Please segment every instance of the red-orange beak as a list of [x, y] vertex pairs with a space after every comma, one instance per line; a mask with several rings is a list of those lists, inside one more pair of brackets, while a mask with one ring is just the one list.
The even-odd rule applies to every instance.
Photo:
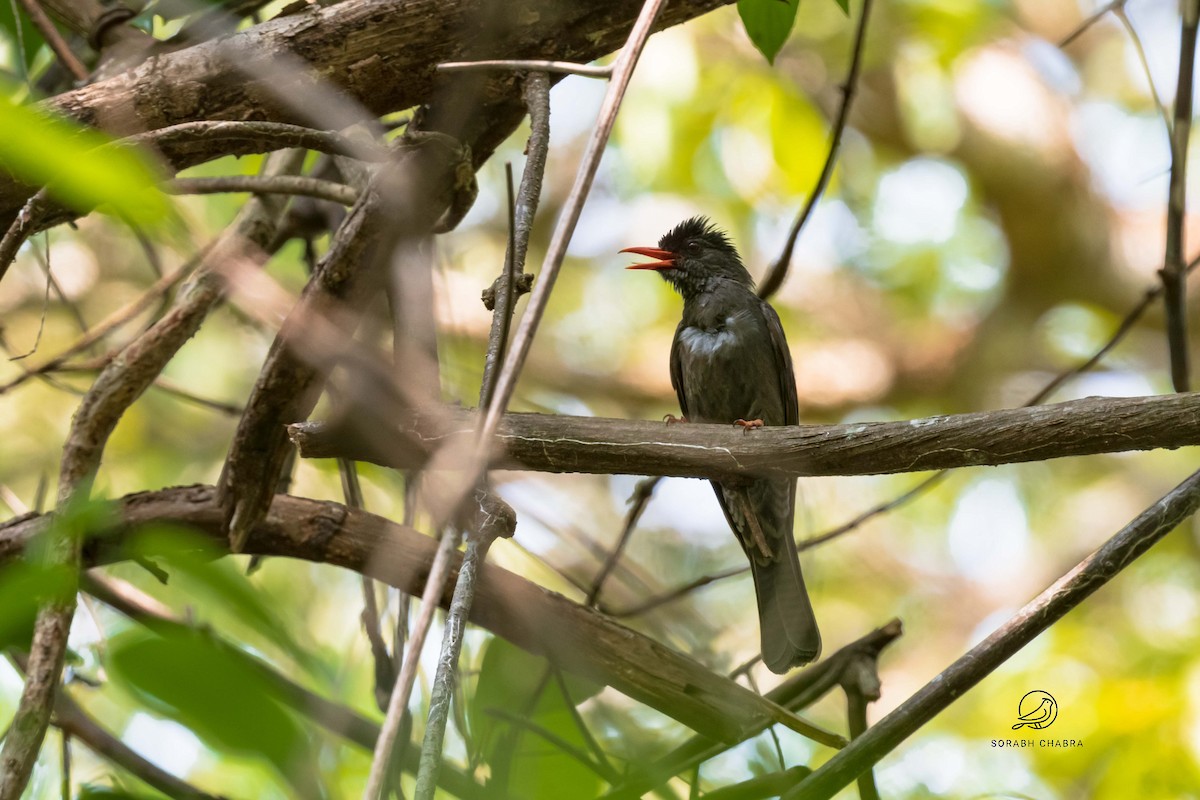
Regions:
[[659, 270], [675, 268], [677, 255], [673, 252], [657, 248], [643, 247], [631, 247], [620, 250], [621, 253], [631, 253], [657, 259], [656, 261], [630, 265], [626, 269], [638, 269]]

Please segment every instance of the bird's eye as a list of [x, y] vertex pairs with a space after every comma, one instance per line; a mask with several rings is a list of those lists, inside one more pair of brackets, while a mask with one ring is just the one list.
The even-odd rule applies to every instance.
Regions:
[[701, 247], [699, 243], [695, 241], [691, 241], [684, 247], [686, 254], [693, 256], [699, 255], [701, 251]]

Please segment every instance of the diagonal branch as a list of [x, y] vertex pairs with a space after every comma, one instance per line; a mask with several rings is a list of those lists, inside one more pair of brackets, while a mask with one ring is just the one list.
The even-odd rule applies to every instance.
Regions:
[[[823, 660], [796, 674], [766, 693], [766, 697], [795, 712], [811, 705], [837, 686], [851, 665], [863, 659], [877, 660], [883, 650], [899, 638], [903, 629], [898, 619], [893, 619], [884, 625], [851, 642]], [[684, 773], [730, 749], [730, 745], [697, 735], [666, 755], [630, 773], [622, 783], [613, 787], [601, 800], [637, 800], [656, 786], [666, 783], [672, 776]], [[758, 734], [761, 730], [748, 733], [747, 737]]]
[[[842, 738], [809, 725], [774, 703], [670, 649], [583, 606], [492, 564], [482, 568], [470, 621], [567, 670], [613, 688], [716, 740], [733, 741], [776, 721], [833, 747], [845, 744]], [[290, 557], [339, 566], [372, 576], [410, 594], [421, 594], [438, 544], [433, 539], [405, 526], [337, 504], [276, 495], [269, 515], [249, 533], [245, 553]], [[121, 523], [84, 549], [88, 567], [124, 559], [120, 546], [127, 530], [152, 521], [190, 526], [227, 548], [222, 531], [223, 517], [213, 486], [192, 486], [130, 495], [117, 502], [113, 517]], [[47, 516], [26, 515], [0, 526], [0, 567], [21, 556], [28, 541], [47, 524]], [[439, 600], [444, 608], [451, 598], [444, 592]]]
[[37, 0], [19, 0], [31, 20], [41, 33], [55, 55], [66, 70], [78, 81], [84, 81], [89, 77], [90, 71], [80, 60], [77, 55], [73, 52]]
[[782, 800], [828, 800], [1003, 663], [1117, 575], [1200, 507], [1200, 471], [1189, 477], [1137, 517], [1093, 553], [1040, 594], [981, 643], [967, 652], [929, 683], [824, 764], [819, 770], [785, 795]]
[[[881, 474], [1024, 462], [1083, 455], [1200, 445], [1200, 393], [1138, 398], [1090, 398], [1042, 406], [888, 422], [766, 427], [747, 435], [732, 426], [697, 424], [667, 426], [658, 422], [518, 413], [506, 415], [497, 435], [506, 452], [494, 455], [492, 467], [552, 472], [657, 475], [712, 478], [747, 475], [815, 476]], [[338, 427], [320, 423], [292, 425], [289, 433], [304, 458], [346, 457], [404, 469], [419, 467], [424, 459], [416, 449], [386, 452]], [[468, 411], [447, 408], [443, 422], [412, 416], [401, 427], [406, 437], [420, 439], [430, 448], [475, 435], [475, 417]]]

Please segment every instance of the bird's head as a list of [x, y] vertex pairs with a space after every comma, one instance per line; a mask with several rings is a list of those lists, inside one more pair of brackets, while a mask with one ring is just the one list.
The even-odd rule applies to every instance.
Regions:
[[645, 247], [630, 247], [620, 251], [646, 256], [657, 260], [645, 263], [631, 265], [627, 269], [646, 269], [658, 271], [685, 299], [698, 295], [711, 288], [714, 283], [722, 280], [735, 282], [752, 289], [753, 281], [728, 236], [716, 227], [706, 217], [696, 216], [683, 222], [661, 237], [657, 248]]

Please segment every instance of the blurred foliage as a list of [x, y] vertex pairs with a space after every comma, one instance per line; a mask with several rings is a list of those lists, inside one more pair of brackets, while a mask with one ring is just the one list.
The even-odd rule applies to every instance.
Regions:
[[54, 198], [83, 214], [97, 207], [142, 227], [159, 223], [167, 217], [170, 207], [157, 186], [157, 175], [142, 156], [131, 148], [111, 146], [112, 139], [92, 129], [15, 103], [0, 94], [0, 168], [31, 185], [46, 185]]
[[[805, 420], [856, 422], [1015, 406], [1098, 348], [1154, 280], [1163, 250], [1168, 140], [1128, 33], [1109, 15], [1064, 50], [1055, 45], [1100, 2], [896, 0], [875, 4], [858, 94], [831, 185], [800, 239], [788, 279], [773, 301], [789, 334]], [[774, 260], [823, 163], [860, 6], [805, 0], [770, 64], [733, 7], [650, 39], [513, 403], [516, 409], [654, 419], [676, 410], [666, 362], [680, 301], [652, 275], [625, 273], [620, 247], [652, 244], [680, 219], [703, 212], [729, 230], [755, 276]], [[141, 753], [213, 793], [278, 799], [298, 793], [297, 776], [321, 781], [329, 797], [360, 796], [370, 754], [318, 729], [260, 680], [264, 660], [312, 690], [376, 719], [371, 658], [361, 630], [359, 577], [328, 567], [271, 558], [247, 578], [244, 559], [214, 560], [201, 541], [153, 530], [138, 545], [170, 576], [166, 586], [133, 562], [107, 568], [190, 622], [152, 635], [100, 603], [79, 614], [72, 637], [76, 672], [102, 684], [69, 688], [82, 706]], [[1194, 524], [1174, 534], [886, 758], [876, 773], [884, 797], [1186, 798], [1200, 786], [1200, 583]], [[933, 491], [802, 557], [829, 653], [896, 615], [907, 632], [884, 656], [877, 721], [1194, 468], [1190, 452], [1155, 452], [960, 471]], [[447, 757], [480, 782], [504, 774], [514, 797], [563, 797], [563, 784], [586, 793], [604, 783], [541, 730], [591, 754], [574, 718], [577, 711], [618, 771], [636, 767], [676, 747], [689, 731], [618, 694], [568, 681], [568, 702], [542, 662], [472, 629]], [[237, 195], [171, 199], [193, 241], [157, 240], [145, 251], [116, 220], [93, 215], [28, 245], [0, 287], [4, 347], [29, 359], [0, 365], [0, 384], [67, 347], [81, 331], [118, 309], [216, 235], [245, 200]], [[117, 428], [96, 483], [102, 497], [218, 478], [237, 415], [201, 402], [243, 403], [274, 334], [235, 304], [216, 312]], [[517, 536], [492, 548], [491, 560], [579, 601], [620, 531], [634, 477], [497, 473], [497, 488], [519, 513]], [[437, 288], [443, 392], [448, 401], [475, 402], [489, 317], [477, 298], [499, 272], [506, 243], [503, 162], [523, 163], [523, 129], [480, 172], [481, 197], [462, 228], [440, 239]], [[697, 481], [663, 481], [599, 602], [616, 613], [743, 560], [706, 483]], [[160, 312], [155, 305], [49, 381], [31, 380], [5, 394], [0, 481], [15, 505], [35, 506], [97, 359], [133, 337]], [[747, 661], [758, 645], [752, 590], [747, 577], [722, 580], [625, 622], [723, 671]], [[602, 83], [567, 77], [553, 89], [552, 152], [529, 264], [535, 273], [603, 94]], [[1072, 381], [1051, 399], [1168, 391], [1161, 314], [1155, 307], [1094, 372]], [[796, 535], [812, 537], [907, 489], [922, 475], [802, 480]], [[818, 767], [829, 752], [779, 730], [703, 764], [699, 783], [710, 790], [795, 764]], [[1175, 4], [1144, 0], [1126, 6], [1161, 96], [1173, 97], [1179, 22]], [[0, 576], [0, 631], [8, 644], [27, 634], [30, 608], [74, 578], [44, 573], [33, 558]], [[1021, 696], [1036, 688], [1055, 695], [1060, 714], [1046, 738], [1083, 741], [1072, 748], [1006, 747]], [[361, 471], [367, 509], [399, 520], [403, 512], [403, 478], [367, 465]], [[90, 173], [80, 207], [142, 195], [146, 173]], [[129, 775], [75, 747], [75, 781], [148, 792]], [[300, 463], [290, 491], [319, 499], [342, 499], [334, 465]], [[300, 243], [290, 242], [265, 270], [290, 292], [306, 279]], [[45, 752], [29, 796], [58, 797], [56, 746]], [[814, 722], [844, 731], [844, 701], [831, 695], [808, 712]], [[202, 164], [191, 175], [255, 174], [259, 157]], [[0, 720], [15, 709], [21, 681], [13, 670], [0, 672]], [[0, 137], [15, 153], [34, 154], [26, 126], [0, 123]], [[92, 164], [92, 144], [74, 142], [59, 165]], [[22, 74], [4, 10], [3, 66]], [[50, 60], [27, 35], [25, 58], [36, 78]], [[420, 680], [412, 707], [419, 738], [428, 698]], [[57, 278], [39, 341], [47, 268]], [[777, 680], [760, 668], [750, 673], [763, 690]]]
[[[580, 797], [597, 795], [603, 784], [597, 772], [582, 759], [592, 759], [587, 739], [576, 723], [574, 707], [598, 693], [602, 687], [568, 676], [565, 680], [567, 699], [545, 659], [532, 656], [501, 639], [488, 641], [479, 665], [479, 677], [468, 702], [466, 712], [473, 748], [471, 754], [472, 763], [487, 764], [500, 789], [506, 789], [515, 797], [548, 798], [557, 796], [563, 786], [575, 787]], [[563, 750], [556, 742], [565, 743], [571, 750]]]

